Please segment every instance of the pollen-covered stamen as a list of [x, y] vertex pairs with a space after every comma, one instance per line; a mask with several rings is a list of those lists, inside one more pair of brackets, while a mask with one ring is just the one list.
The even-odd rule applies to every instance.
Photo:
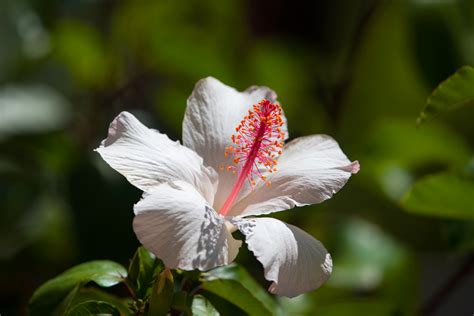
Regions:
[[251, 186], [255, 186], [257, 180], [260, 179], [268, 185], [271, 184], [263, 174], [266, 170], [269, 172], [276, 172], [277, 158], [281, 153], [284, 143], [285, 133], [282, 127], [284, 123], [282, 116], [282, 110], [279, 104], [275, 104], [265, 99], [253, 106], [235, 129], [236, 133], [232, 135], [232, 141], [234, 145], [227, 147], [224, 154], [227, 157], [231, 156], [235, 166], [227, 166], [226, 170], [238, 173], [238, 177], [232, 191], [219, 212], [222, 215], [226, 215], [239, 193], [246, 179], [249, 181]]

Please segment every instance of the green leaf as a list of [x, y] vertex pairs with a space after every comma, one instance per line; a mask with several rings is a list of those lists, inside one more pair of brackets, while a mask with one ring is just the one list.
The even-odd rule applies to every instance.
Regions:
[[191, 296], [186, 292], [184, 291], [178, 291], [180, 292], [176, 292], [173, 296], [171, 307], [174, 310], [180, 311], [186, 315], [191, 316], [193, 315], [192, 312], [191, 308], [192, 300]]
[[156, 279], [152, 289], [152, 291], [149, 302], [148, 316], [156, 316], [167, 315], [173, 301], [174, 285], [174, 281], [172, 273], [169, 269], [164, 269], [159, 275]]
[[466, 178], [448, 173], [441, 173], [428, 176], [416, 182], [411, 189], [402, 200], [402, 205], [408, 212], [425, 215], [435, 216], [458, 219], [474, 219], [474, 179]]
[[128, 307], [132, 300], [129, 298], [121, 298], [103, 291], [97, 288], [91, 287], [83, 287], [74, 292], [72, 297], [68, 300], [67, 310], [68, 312], [78, 304], [88, 301], [99, 301], [107, 303], [114, 306], [118, 310], [120, 311], [121, 315], [131, 315], [131, 311]]
[[369, 290], [378, 288], [384, 280], [384, 277], [392, 270], [397, 270], [404, 261], [407, 255], [403, 248], [388, 234], [371, 222], [357, 218], [349, 218], [339, 224], [337, 233], [338, 239], [338, 259], [336, 267], [338, 272], [332, 275], [328, 283], [336, 287], [357, 290]]
[[196, 295], [193, 299], [192, 304], [192, 314], [196, 316], [217, 316], [221, 315], [219, 313], [214, 307], [204, 296], [200, 295]]
[[421, 124], [426, 119], [432, 115], [449, 110], [453, 110], [462, 106], [469, 105], [474, 105], [474, 68], [470, 66], [464, 66], [458, 70], [458, 71], [443, 82], [434, 90], [428, 99], [426, 104], [418, 119], [418, 124]]
[[115, 306], [106, 302], [99, 301], [95, 301], [91, 300], [92, 301], [86, 301], [82, 303], [75, 305], [65, 316], [85, 316], [101, 314], [102, 315], [120, 316], [120, 313]]
[[53, 311], [68, 294], [73, 288], [79, 284], [84, 284], [92, 281], [102, 287], [110, 287], [123, 281], [127, 274], [127, 272], [123, 266], [115, 262], [104, 260], [92, 261], [78, 265], [64, 272], [58, 276], [48, 281], [35, 291], [29, 303], [30, 314], [35, 315], [41, 315]]
[[77, 284], [69, 293], [59, 305], [57, 306], [52, 314], [55, 315], [63, 315], [67, 314], [68, 310], [77, 303], [76, 300], [77, 296], [78, 298], [78, 294], [82, 286], [81, 284]]
[[248, 273], [248, 272], [238, 265], [234, 264], [218, 268], [202, 274], [203, 278], [202, 288], [219, 296], [236, 305], [250, 315], [274, 315], [279, 313], [279, 308], [267, 292], [257, 284]]
[[[415, 179], [415, 174], [420, 171], [424, 172], [428, 168], [450, 167], [458, 165], [465, 165], [471, 157], [471, 152], [469, 146], [463, 138], [454, 131], [439, 122], [434, 122], [417, 129], [412, 119], [391, 119], [382, 119], [372, 126], [372, 134], [364, 140], [365, 145], [361, 146], [358, 157], [361, 164], [371, 173], [361, 174], [361, 176], [371, 178], [367, 183], [371, 190], [382, 190], [384, 194], [392, 200], [398, 202], [411, 186]], [[374, 181], [378, 182], [378, 186], [373, 185]]]
[[141, 246], [137, 250], [130, 264], [129, 268], [129, 272], [127, 280], [132, 288], [135, 292], [137, 298], [142, 299], [146, 297], [150, 294], [153, 283], [155, 271], [160, 272], [163, 267], [162, 263], [151, 253]]

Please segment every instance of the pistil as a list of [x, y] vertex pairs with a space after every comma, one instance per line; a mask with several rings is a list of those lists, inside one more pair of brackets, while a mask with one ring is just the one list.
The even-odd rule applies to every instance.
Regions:
[[225, 156], [232, 155], [235, 166], [228, 166], [227, 170], [232, 172], [238, 174], [237, 179], [231, 192], [227, 198], [219, 212], [223, 216], [227, 215], [237, 198], [246, 180], [249, 181], [252, 188], [256, 185], [256, 180], [260, 179], [270, 186], [270, 183], [264, 174], [265, 170], [271, 173], [276, 171], [277, 159], [283, 146], [285, 135], [281, 128], [283, 124], [282, 111], [280, 105], [272, 103], [265, 99], [253, 107], [236, 128], [236, 134], [232, 135], [233, 146], [226, 147]]

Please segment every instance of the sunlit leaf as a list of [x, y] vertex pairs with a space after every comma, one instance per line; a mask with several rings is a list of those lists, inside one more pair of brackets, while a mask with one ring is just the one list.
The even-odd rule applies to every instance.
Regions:
[[98, 261], [93, 261], [81, 264], [70, 269], [64, 272], [58, 276], [48, 281], [35, 291], [30, 301], [29, 306], [31, 314], [40, 315], [46, 311], [52, 311], [67, 295], [73, 288], [79, 284], [84, 284], [92, 281], [102, 287], [110, 287], [123, 281], [127, 274], [126, 269], [119, 264], [111, 261], [103, 260]]
[[425, 107], [418, 118], [418, 124], [419, 124], [429, 117], [440, 112], [451, 110], [453, 110], [462, 106], [470, 105], [474, 105], [474, 68], [470, 66], [464, 66], [438, 86], [433, 92], [428, 99]]
[[193, 299], [192, 306], [192, 311], [193, 315], [198, 316], [217, 316], [221, 315], [219, 313], [214, 307], [206, 298], [201, 295], [195, 295]]
[[459, 219], [474, 219], [474, 179], [461, 177], [454, 174], [446, 173], [442, 173], [428, 176], [416, 182], [412, 188], [405, 196], [402, 201], [403, 207], [409, 212], [425, 215]]
[[203, 274], [203, 279], [202, 288], [219, 296], [234, 304], [246, 312], [251, 315], [274, 315], [280, 312], [279, 308], [269, 295], [265, 289], [261, 288], [243, 268], [234, 264], [223, 267], [217, 268]]

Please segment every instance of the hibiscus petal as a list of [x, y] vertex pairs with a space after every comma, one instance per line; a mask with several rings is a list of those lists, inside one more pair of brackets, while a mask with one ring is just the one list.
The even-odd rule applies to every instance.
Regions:
[[167, 183], [157, 186], [150, 193], [145, 193], [141, 201], [136, 204], [134, 208], [136, 216], [133, 222], [133, 228], [140, 242], [150, 251], [162, 260], [168, 268], [190, 270], [196, 269], [203, 270], [208, 270], [218, 266], [230, 264], [235, 258], [242, 242], [233, 239], [225, 223], [225, 219], [219, 216], [190, 184], [181, 181], [173, 183]]
[[239, 200], [232, 208], [228, 215], [238, 216], [260, 215], [289, 209], [298, 206], [320, 203], [330, 198], [343, 187], [351, 175], [359, 171], [359, 165], [357, 161], [351, 162], [342, 151], [336, 141], [327, 135], [314, 135], [294, 139], [283, 148], [283, 152], [278, 161], [278, 171], [267, 178], [272, 184], [268, 186], [262, 182], [258, 183], [253, 191]]
[[265, 278], [273, 283], [269, 287], [270, 293], [293, 297], [320, 287], [330, 276], [332, 269], [332, 260], [330, 255], [320, 242], [302, 230], [296, 227], [272, 218], [257, 218], [247, 219], [235, 218], [231, 221], [245, 236], [248, 247], [262, 264], [264, 268]]
[[[225, 148], [232, 144], [231, 137], [239, 123], [244, 117], [252, 106], [265, 98], [275, 103], [277, 96], [273, 91], [266, 87], [252, 87], [243, 92], [239, 92], [214, 78], [209, 77], [198, 81], [191, 95], [188, 99], [183, 126], [183, 144], [194, 150], [203, 158], [206, 165], [212, 167], [219, 172], [219, 185], [215, 199], [214, 206], [216, 210], [220, 208], [229, 194], [236, 179], [231, 173], [219, 171], [220, 167], [233, 165], [232, 160], [224, 156]], [[286, 124], [282, 127], [286, 132]]]
[[177, 142], [171, 141], [167, 136], [145, 126], [131, 114], [127, 112], [122, 112], [114, 119], [110, 125], [107, 138], [103, 140], [100, 147], [96, 149], [108, 164], [126, 177], [131, 183], [145, 192], [164, 182], [182, 180], [194, 185], [203, 196], [212, 204], [213, 200], [217, 175], [213, 169], [204, 167], [202, 158], [193, 151]]

